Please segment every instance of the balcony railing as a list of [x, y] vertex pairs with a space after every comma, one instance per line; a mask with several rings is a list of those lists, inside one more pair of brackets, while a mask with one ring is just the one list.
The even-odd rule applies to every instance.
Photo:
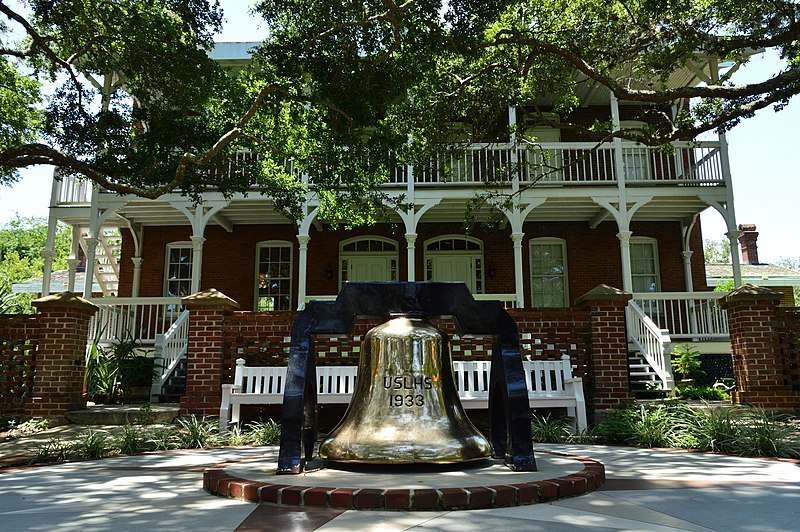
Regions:
[[[620, 178], [616, 162], [616, 152], [613, 144], [577, 143], [562, 143], [558, 142], [524, 146], [503, 143], [475, 144], [451, 147], [436, 154], [428, 161], [416, 164], [394, 166], [387, 177], [387, 185], [408, 185], [412, 175], [414, 186], [437, 186], [494, 184], [498, 186], [509, 186], [512, 182], [545, 187], [579, 185], [616, 185]], [[621, 152], [622, 180], [631, 185], [717, 186], [725, 183], [719, 142], [675, 142], [669, 150], [624, 142]], [[56, 183], [53, 197], [58, 205], [88, 204], [91, 199], [91, 186], [86, 181], [72, 177], [66, 177]], [[253, 159], [253, 154], [243, 153], [237, 157], [215, 167], [211, 171], [218, 179], [222, 175], [232, 175], [238, 172], [237, 166]], [[285, 165], [288, 172], [298, 174], [299, 178], [304, 179], [289, 160]]]

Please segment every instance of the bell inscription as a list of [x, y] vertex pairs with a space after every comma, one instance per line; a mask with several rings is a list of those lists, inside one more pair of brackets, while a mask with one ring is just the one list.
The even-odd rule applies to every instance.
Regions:
[[454, 384], [449, 346], [445, 335], [423, 319], [414, 317], [397, 317], [367, 332], [363, 343], [355, 393], [343, 420], [320, 445], [320, 457], [335, 461], [374, 463], [451, 463], [482, 459], [491, 456], [491, 447], [488, 441], [471, 423], [464, 412]]

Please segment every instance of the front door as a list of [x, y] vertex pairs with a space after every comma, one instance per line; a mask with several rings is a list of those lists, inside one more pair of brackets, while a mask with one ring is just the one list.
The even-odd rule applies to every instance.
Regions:
[[429, 280], [436, 281], [459, 281], [465, 283], [472, 293], [476, 293], [477, 283], [476, 283], [475, 260], [474, 256], [450, 254], [444, 254], [440, 255], [434, 255], [429, 258], [431, 262], [431, 276]]
[[391, 265], [392, 257], [386, 256], [353, 255], [346, 258], [347, 262], [347, 280], [352, 281], [392, 281], [392, 273]]

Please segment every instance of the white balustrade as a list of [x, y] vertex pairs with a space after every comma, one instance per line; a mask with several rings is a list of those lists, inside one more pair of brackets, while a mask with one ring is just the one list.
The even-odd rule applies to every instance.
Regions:
[[157, 337], [166, 333], [181, 313], [181, 298], [177, 297], [147, 298], [108, 298], [104, 297], [90, 300], [100, 308], [90, 322], [89, 341], [99, 340], [104, 343], [126, 338], [133, 338], [145, 345], [154, 345]]
[[699, 292], [673, 293], [648, 292], [644, 293], [635, 293], [632, 300], [659, 328], [667, 330], [674, 341], [726, 340], [729, 338], [727, 312], [719, 306], [718, 301], [727, 294], [720, 292]]

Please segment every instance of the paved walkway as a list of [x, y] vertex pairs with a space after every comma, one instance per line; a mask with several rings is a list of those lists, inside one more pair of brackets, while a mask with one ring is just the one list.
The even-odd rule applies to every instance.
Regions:
[[259, 448], [250, 447], [152, 454], [3, 471], [0, 475], [0, 529], [13, 531], [162, 530], [227, 531], [242, 530], [321, 531], [391, 530], [486, 531], [493, 529], [537, 531], [587, 530], [800, 531], [800, 463], [764, 460], [675, 451], [580, 445], [537, 445], [537, 449], [586, 456], [606, 465], [606, 484], [600, 491], [547, 504], [484, 510], [441, 512], [389, 512], [306, 509], [253, 504], [214, 497], [202, 491], [202, 472], [205, 467], [258, 454]]

